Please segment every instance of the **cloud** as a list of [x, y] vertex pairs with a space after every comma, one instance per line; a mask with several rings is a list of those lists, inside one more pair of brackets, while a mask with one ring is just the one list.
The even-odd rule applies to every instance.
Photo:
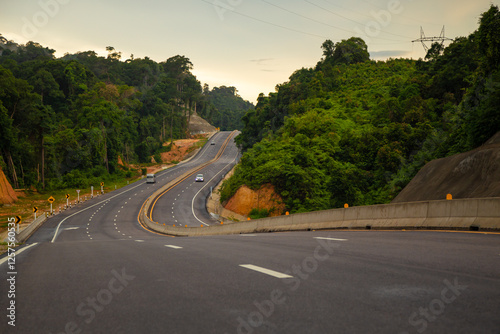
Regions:
[[402, 50], [385, 50], [383, 51], [376, 51], [370, 52], [370, 58], [373, 59], [381, 59], [396, 58], [407, 57], [409, 56], [411, 52]]
[[267, 64], [265, 63], [271, 62], [275, 60], [274, 58], [263, 58], [259, 59], [251, 59], [250, 62], [254, 62], [255, 63], [259, 66], [263, 66]]

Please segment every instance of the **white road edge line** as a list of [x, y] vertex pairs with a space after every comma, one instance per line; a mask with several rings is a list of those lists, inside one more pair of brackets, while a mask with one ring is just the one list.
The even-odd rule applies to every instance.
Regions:
[[165, 247], [167, 247], [175, 249], [182, 249], [183, 247], [172, 245], [165, 245]]
[[138, 185], [111, 197], [109, 198], [110, 199], [104, 200], [86, 208], [79, 211], [63, 219], [58, 225], [53, 238], [50, 243], [54, 243], [58, 235], [59, 229], [63, 222], [72, 217], [76, 215], [89, 209], [99, 205], [105, 202], [123, 194], [144, 184], [141, 181]]
[[[33, 243], [16, 251], [15, 254], [16, 256], [23, 252], [24, 251], [38, 244], [39, 243]], [[9, 258], [7, 255], [6, 257], [0, 260], [0, 265], [1, 265], [6, 262]]]
[[236, 154], [236, 155], [232, 161], [227, 164], [213, 177], [196, 193], [192, 200], [192, 205], [191, 207], [193, 215], [199, 222], [207, 226], [209, 226], [210, 225], [206, 223], [199, 219], [196, 215], [194, 211], [194, 202], [199, 193], [218, 175], [229, 165], [233, 163], [236, 159], [238, 157], [239, 151]]
[[319, 237], [314, 237], [314, 239], [326, 240], [339, 241], [348, 241], [348, 239], [341, 239], [335, 238]]
[[[145, 184], [141, 182], [140, 181], [138, 185], [131, 188], [118, 194], [107, 199], [97, 203], [85, 209], [79, 211], [63, 219], [58, 225], [53, 238], [50, 243], [54, 243], [58, 235], [59, 229], [62, 224], [65, 220], [74, 216], [91, 208], [106, 202], [108, 202], [112, 199], [125, 193], [142, 185], [144, 185]], [[197, 158], [192, 161], [195, 161], [201, 157], [207, 150], [208, 149], [202, 149], [201, 151], [201, 155], [196, 157]], [[140, 191], [143, 192], [143, 190]]]
[[277, 272], [272, 270], [257, 266], [249, 264], [245, 264], [243, 265], [239, 265], [239, 266], [252, 270], [259, 272], [278, 278], [292, 278], [294, 277], [283, 273]]

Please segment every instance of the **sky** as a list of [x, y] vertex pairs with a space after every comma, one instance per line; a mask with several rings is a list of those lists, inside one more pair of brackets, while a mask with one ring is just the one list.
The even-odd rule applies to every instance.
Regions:
[[372, 59], [381, 60], [392, 58], [422, 58], [426, 55], [422, 43], [413, 41], [421, 38], [421, 26], [426, 37], [439, 36], [445, 26], [445, 36], [452, 39], [468, 35], [477, 29], [480, 16], [493, 4], [499, 6], [500, 0], [256, 0], [84, 0], [0, 0], [0, 35], [21, 45], [32, 40], [55, 50], [58, 57], [68, 53], [92, 50], [103, 56], [107, 55], [106, 47], [111, 46], [122, 53], [122, 59], [150, 57], [158, 63], [176, 55], [184, 55], [194, 64], [193, 72], [202, 84], [207, 83], [211, 87], [224, 85], [236, 87], [243, 98], [254, 103], [260, 93], [274, 92], [276, 85], [287, 81], [293, 72], [304, 67], [314, 67], [322, 56], [321, 44], [328, 39], [337, 42], [354, 36], [364, 38]]

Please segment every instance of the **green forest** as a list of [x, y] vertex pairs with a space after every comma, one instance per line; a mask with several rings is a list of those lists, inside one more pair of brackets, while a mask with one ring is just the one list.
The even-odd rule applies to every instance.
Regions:
[[67, 54], [60, 58], [54, 56], [55, 51], [32, 41], [21, 46], [0, 36], [0, 165], [14, 188], [50, 189], [86, 187], [106, 179], [132, 176], [132, 172], [127, 168], [118, 164], [119, 158], [126, 163], [149, 163], [154, 155], [155, 161], [160, 162], [160, 152], [170, 147], [162, 145], [170, 140], [189, 137], [188, 121], [193, 112], [197, 112], [215, 125], [225, 130], [232, 130], [241, 125], [242, 107], [245, 111], [254, 106], [239, 97], [234, 87], [209, 88], [202, 85], [192, 73], [193, 64], [187, 57], [178, 55], [158, 63], [147, 57], [140, 59], [130, 55], [129, 59], [122, 60], [122, 54], [111, 47], [106, 48], [108, 55], [104, 57], [90, 51]]
[[355, 37], [335, 43], [328, 39], [321, 46], [324, 55], [314, 68], [303, 68], [294, 72], [286, 82], [277, 86], [276, 91], [266, 96], [261, 94], [255, 109], [249, 111], [244, 115], [242, 132], [236, 139], [238, 144], [245, 152], [233, 176], [223, 184], [221, 201], [228, 200], [243, 183], [256, 190], [264, 184], [272, 184], [285, 203], [288, 211], [294, 213], [342, 207], [346, 202], [350, 205], [366, 205], [390, 202], [415, 175], [423, 165], [431, 160], [470, 150], [481, 145], [500, 129], [500, 13], [498, 7], [492, 5], [489, 10], [480, 16], [478, 29], [469, 36], [457, 38], [446, 47], [436, 43], [430, 47], [424, 60], [390, 59], [386, 61], [372, 61], [364, 40]]
[[237, 89], [234, 87], [225, 87], [227, 86], [214, 87], [211, 91], [206, 83], [203, 88], [203, 93], [207, 98], [202, 108], [198, 114], [213, 125], [223, 131], [232, 131], [238, 129], [242, 129], [244, 125], [242, 119], [247, 111], [254, 108], [253, 104], [242, 99], [237, 93]]

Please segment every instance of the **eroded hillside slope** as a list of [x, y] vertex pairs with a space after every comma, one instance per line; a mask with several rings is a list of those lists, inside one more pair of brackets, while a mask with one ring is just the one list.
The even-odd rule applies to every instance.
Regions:
[[393, 203], [445, 199], [447, 194], [452, 194], [453, 198], [467, 198], [500, 197], [500, 132], [499, 132], [489, 140], [482, 146], [471, 151], [431, 161], [425, 165], [393, 201]]

